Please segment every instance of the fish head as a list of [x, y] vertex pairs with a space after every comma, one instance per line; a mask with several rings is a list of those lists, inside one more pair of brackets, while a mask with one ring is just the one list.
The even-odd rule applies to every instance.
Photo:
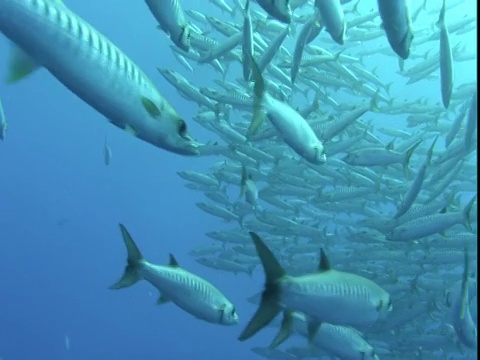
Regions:
[[379, 360], [379, 358], [377, 354], [375, 352], [372, 346], [368, 344], [365, 349], [363, 349], [360, 351], [361, 357], [362, 360]]
[[401, 40], [399, 45], [394, 49], [401, 58], [405, 60], [409, 57], [411, 43], [413, 39], [413, 35], [409, 28], [407, 30], [404, 35], [404, 36]]
[[179, 82], [175, 72], [172, 70], [167, 69], [163, 69], [157, 68], [158, 72], [168, 81], [173, 84], [177, 84]]
[[385, 292], [379, 297], [376, 307], [377, 312], [378, 310], [379, 318], [381, 319], [385, 319], [388, 314], [393, 310], [393, 305], [389, 294]]
[[171, 132], [169, 132], [169, 136], [167, 138], [167, 144], [170, 148], [171, 151], [181, 155], [187, 155], [191, 156], [200, 154], [200, 149], [201, 144], [194, 140], [188, 132], [187, 123], [180, 116], [175, 118], [170, 122], [171, 128]]
[[186, 52], [188, 52], [190, 48], [191, 44], [191, 38], [190, 40], [191, 35], [190, 26], [189, 28], [188, 24], [182, 24], [180, 28], [181, 30], [178, 39], [177, 38], [176, 44], [179, 48]]
[[201, 94], [209, 98], [214, 98], [219, 96], [219, 92], [217, 90], [210, 88], [200, 88], [199, 90]]
[[341, 158], [341, 160], [347, 164], [351, 165], [355, 165], [355, 164], [357, 157], [355, 154], [351, 153], [348, 154]]
[[220, 323], [224, 325], [235, 325], [239, 323], [239, 317], [235, 307], [232, 303], [228, 302], [220, 307], [221, 316], [220, 317]]
[[141, 118], [143, 125], [140, 129], [131, 126], [128, 121], [124, 126], [125, 130], [147, 142], [153, 145], [171, 152], [183, 155], [200, 155], [199, 144], [188, 134], [186, 122], [181, 117], [167, 101], [157, 94], [152, 98], [141, 96], [141, 102], [146, 114]]

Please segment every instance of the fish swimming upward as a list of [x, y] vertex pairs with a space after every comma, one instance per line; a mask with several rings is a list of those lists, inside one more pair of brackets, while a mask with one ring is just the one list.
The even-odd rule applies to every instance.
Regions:
[[[198, 155], [197, 145], [188, 134], [186, 123], [158, 90], [142, 70], [117, 47], [95, 29], [59, 1], [47, 0], [0, 0], [0, 31], [21, 49], [16, 51], [17, 56], [11, 59], [10, 81], [15, 81], [29, 74], [38, 65], [43, 66], [63, 84], [74, 93], [104, 116], [114, 125], [157, 147], [183, 155]], [[33, 60], [28, 63], [26, 54]]]

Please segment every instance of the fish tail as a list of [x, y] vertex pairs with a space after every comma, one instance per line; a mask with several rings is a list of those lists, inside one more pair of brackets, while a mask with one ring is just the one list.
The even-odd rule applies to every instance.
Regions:
[[[389, 83], [384, 86], [386, 87], [384, 87], [388, 95], [391, 96], [390, 91], [391, 85], [392, 87], [393, 82], [389, 82]], [[403, 59], [402, 60], [403, 62]]]
[[263, 122], [262, 101], [264, 97], [265, 93], [265, 83], [260, 70], [256, 62], [252, 56], [251, 58], [252, 72], [251, 74], [254, 81], [254, 112], [252, 121], [247, 131], [247, 138], [249, 138], [256, 132]]
[[378, 106], [378, 91], [371, 99], [369, 105], [369, 110], [373, 112], [379, 112], [380, 110]]
[[411, 157], [414, 151], [422, 141], [419, 141], [413, 145], [406, 151], [403, 165], [405, 173], [407, 176], [408, 179], [410, 177], [409, 164]]
[[243, 8], [244, 16], [248, 16], [249, 11], [250, 7], [250, 0], [246, 0], [244, 10]]
[[428, 167], [431, 163], [431, 161], [433, 154], [433, 150], [436, 143], [438, 139], [439, 135], [437, 135], [434, 140], [429, 150], [428, 151], [426, 160], [426, 164]]
[[244, 330], [239, 337], [239, 341], [243, 341], [249, 339], [266, 326], [276, 317], [281, 310], [281, 308], [279, 304], [280, 292], [279, 280], [286, 276], [286, 272], [281, 266], [269, 248], [264, 243], [260, 237], [256, 233], [250, 232], [250, 235], [254, 243], [265, 273], [265, 288], [262, 295], [259, 307]]
[[444, 0], [443, 1], [442, 7], [440, 11], [439, 18], [436, 24], [439, 28], [442, 28], [445, 24], [445, 17], [446, 5], [446, 1]]
[[470, 213], [472, 209], [474, 203], [476, 199], [476, 195], [474, 195], [471, 200], [470, 200], [466, 206], [463, 211], [463, 215], [464, 223], [465, 227], [470, 231], [472, 231], [472, 227], [470, 219]]
[[243, 222], [246, 214], [242, 214], [244, 215], [239, 215], [237, 219], [239, 225], [242, 230], [244, 229], [244, 224]]
[[360, 15], [360, 12], [358, 10], [358, 6], [360, 2], [360, 0], [358, 0], [355, 4], [352, 9], [352, 12], [356, 15]]
[[273, 349], [277, 347], [289, 338], [293, 332], [293, 312], [291, 311], [284, 311], [281, 325], [279, 331], [269, 346], [270, 349]]
[[253, 264], [249, 266], [248, 266], [247, 270], [247, 274], [248, 274], [251, 279], [253, 275], [253, 272], [255, 269], [257, 265], [258, 264]]
[[127, 265], [125, 268], [124, 273], [120, 280], [111, 286], [110, 285], [110, 289], [120, 289], [125, 288], [131, 286], [141, 279], [141, 278], [138, 272], [138, 267], [140, 263], [144, 260], [143, 256], [129, 233], [123, 224], [119, 224], [123, 239], [127, 249]]

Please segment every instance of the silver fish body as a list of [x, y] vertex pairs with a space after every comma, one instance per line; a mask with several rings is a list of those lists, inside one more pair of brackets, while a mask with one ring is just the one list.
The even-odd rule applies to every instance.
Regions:
[[118, 48], [89, 24], [62, 4], [58, 2], [43, 0], [1, 0], [0, 5], [0, 31], [27, 53], [39, 64], [43, 66], [70, 90], [108, 119], [116, 126], [134, 133], [139, 138], [160, 148], [186, 155], [198, 155], [197, 146], [187, 134], [186, 123], [169, 103], [161, 95], [148, 77]]
[[172, 41], [181, 49], [185, 51], [189, 51], [190, 45], [190, 29], [186, 19], [185, 14], [180, 4], [180, 0], [145, 0], [151, 12], [159, 23], [162, 30], [169, 35]]

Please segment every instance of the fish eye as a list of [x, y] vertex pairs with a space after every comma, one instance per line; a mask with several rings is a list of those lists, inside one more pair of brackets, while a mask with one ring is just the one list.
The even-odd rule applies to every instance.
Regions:
[[235, 306], [234, 308], [233, 306], [231, 313], [232, 316], [234, 316], [236, 312]]
[[180, 119], [178, 123], [178, 134], [183, 137], [185, 137], [187, 133], [187, 126], [184, 120]]

